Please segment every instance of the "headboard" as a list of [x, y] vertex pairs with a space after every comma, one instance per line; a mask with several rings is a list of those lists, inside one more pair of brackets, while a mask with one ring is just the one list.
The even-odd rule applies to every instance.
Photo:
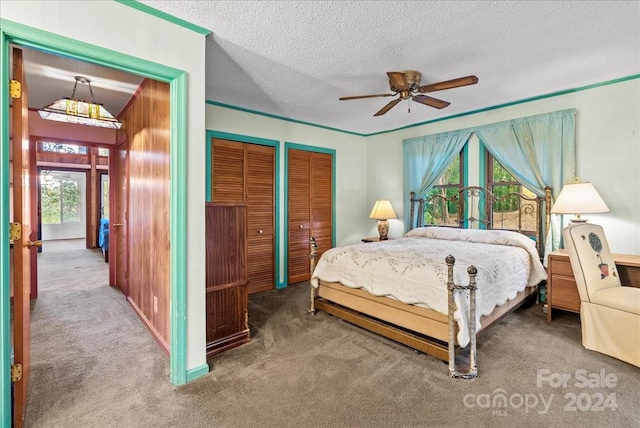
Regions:
[[[463, 228], [476, 228], [512, 230], [535, 238], [538, 251], [541, 255], [544, 250], [544, 232], [549, 230], [551, 205], [551, 187], [545, 188], [545, 197], [539, 197], [513, 192], [498, 196], [494, 195], [489, 189], [476, 186], [468, 186], [460, 189], [452, 195], [440, 194], [434, 194], [424, 198], [417, 199], [414, 191], [410, 193], [410, 229], [426, 226], [441, 226]], [[440, 213], [440, 217], [429, 214], [429, 219], [425, 222], [425, 215], [432, 207]]]

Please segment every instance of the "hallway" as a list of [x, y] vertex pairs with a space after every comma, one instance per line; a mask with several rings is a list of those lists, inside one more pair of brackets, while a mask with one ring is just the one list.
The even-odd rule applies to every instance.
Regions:
[[85, 245], [83, 239], [79, 242], [45, 241], [44, 251], [38, 255], [39, 287], [39, 298], [32, 302], [31, 374], [25, 427], [115, 426], [126, 421], [117, 421], [117, 414], [106, 417], [100, 409], [103, 403], [127, 408], [141, 405], [121, 387], [120, 378], [127, 378], [127, 383], [133, 378], [148, 391], [171, 388], [169, 381], [169, 360], [145, 328], [119, 290], [108, 286], [108, 267], [100, 250], [74, 249]]

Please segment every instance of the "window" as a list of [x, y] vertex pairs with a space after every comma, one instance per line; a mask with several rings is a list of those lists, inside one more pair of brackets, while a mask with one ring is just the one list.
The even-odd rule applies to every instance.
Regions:
[[52, 171], [44, 170], [40, 172], [41, 196], [41, 206], [42, 224], [55, 224], [75, 222], [80, 222], [80, 181], [62, 171]]
[[66, 153], [75, 154], [87, 154], [87, 147], [74, 144], [70, 144], [50, 142], [41, 142], [41, 150], [48, 152]]
[[[521, 184], [507, 171], [501, 165], [488, 151], [487, 153], [487, 187], [498, 199], [493, 207], [492, 222], [495, 228], [514, 230], [533, 231], [537, 230], [536, 223], [538, 220], [538, 211], [535, 202], [529, 204], [515, 196], [509, 196], [510, 193], [521, 193], [533, 198], [537, 196]], [[522, 213], [521, 220], [519, 213]], [[521, 221], [521, 226], [517, 223]]]
[[104, 148], [100, 147], [99, 149], [98, 147], [98, 156], [103, 156], [108, 157], [109, 155], [109, 150], [108, 148]]
[[464, 182], [463, 177], [464, 166], [462, 153], [455, 158], [426, 196], [429, 201], [425, 206], [424, 225], [435, 224], [457, 227], [458, 205], [450, 203], [445, 203], [444, 199], [434, 196], [439, 195], [445, 198], [451, 198], [459, 192]]

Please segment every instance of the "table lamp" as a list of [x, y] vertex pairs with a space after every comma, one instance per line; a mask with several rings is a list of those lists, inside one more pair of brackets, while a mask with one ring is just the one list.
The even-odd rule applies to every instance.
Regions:
[[551, 213], [558, 214], [574, 214], [574, 217], [570, 219], [571, 223], [580, 223], [588, 221], [580, 216], [581, 214], [609, 212], [609, 209], [598, 193], [590, 182], [581, 182], [580, 178], [575, 178], [573, 183], [566, 184], [562, 189], [558, 197], [551, 210]]
[[389, 224], [388, 219], [393, 219], [398, 218], [392, 206], [388, 200], [380, 199], [382, 200], [377, 200], [370, 214], [369, 218], [376, 219], [378, 220], [378, 228], [379, 236], [380, 240], [387, 240], [388, 236]]

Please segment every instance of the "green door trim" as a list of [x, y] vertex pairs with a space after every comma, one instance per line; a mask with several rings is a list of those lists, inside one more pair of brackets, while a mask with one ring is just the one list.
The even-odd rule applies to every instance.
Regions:
[[281, 288], [282, 280], [282, 272], [279, 271], [280, 261], [280, 203], [281, 199], [280, 190], [280, 141], [239, 134], [230, 133], [212, 130], [207, 130], [205, 146], [206, 148], [206, 196], [205, 200], [210, 203], [212, 196], [211, 182], [212, 172], [212, 149], [211, 140], [214, 138], [244, 143], [254, 144], [273, 147], [275, 148], [275, 205], [274, 220], [275, 226], [274, 230], [275, 238], [275, 255], [274, 259], [276, 276], [276, 288]]
[[[170, 381], [175, 385], [185, 384], [187, 379], [186, 358], [186, 249], [186, 229], [187, 107], [187, 73], [180, 70], [72, 39], [0, 18], [0, 98], [0, 118], [2, 125], [0, 160], [0, 199], [3, 208], [0, 213], [0, 241], [7, 243], [9, 239], [9, 109], [8, 84], [10, 77], [9, 62], [10, 44], [37, 49], [136, 74], [170, 84], [170, 170], [171, 178], [170, 218], [171, 262]], [[0, 245], [0, 262], [1, 266], [0, 291], [0, 402], [3, 426], [9, 426], [11, 415], [10, 344], [9, 245]]]

